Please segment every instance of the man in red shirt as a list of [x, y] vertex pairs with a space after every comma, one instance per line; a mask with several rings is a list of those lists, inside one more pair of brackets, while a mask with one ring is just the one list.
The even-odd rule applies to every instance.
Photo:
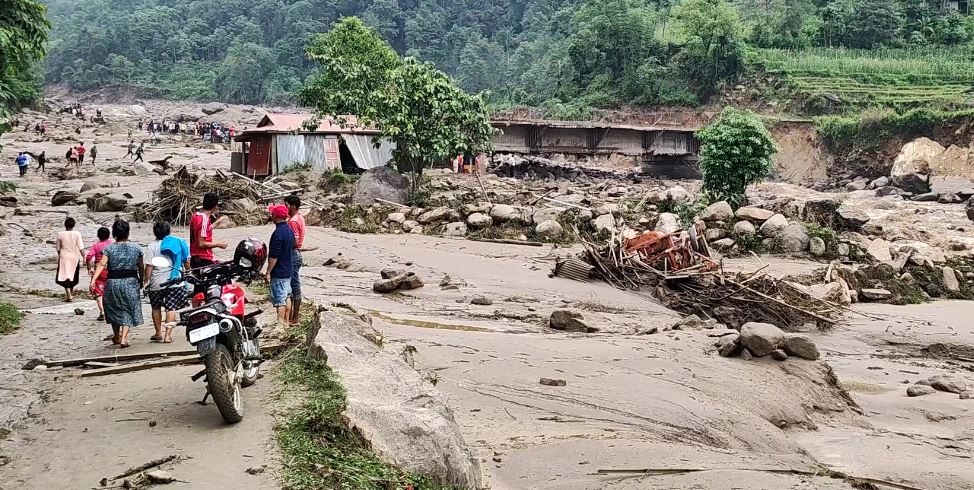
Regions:
[[303, 264], [302, 252], [306, 230], [305, 221], [303, 215], [298, 211], [301, 205], [301, 201], [299, 197], [295, 195], [288, 195], [284, 200], [287, 206], [289, 215], [288, 224], [295, 237], [293, 254], [292, 258], [293, 266], [293, 273], [291, 277], [291, 301], [290, 324], [296, 325], [300, 323], [300, 311], [302, 299], [301, 290], [301, 280], [298, 272]]
[[83, 142], [80, 142], [79, 146], [76, 149], [78, 156], [78, 166], [83, 165], [84, 162], [86, 149]]
[[214, 242], [213, 237], [213, 229], [222, 227], [226, 217], [216, 219], [214, 215], [218, 212], [219, 198], [215, 193], [206, 193], [203, 199], [202, 210], [192, 216], [190, 224], [190, 265], [191, 269], [197, 269], [214, 263], [213, 248], [226, 249], [228, 245], [224, 242]]

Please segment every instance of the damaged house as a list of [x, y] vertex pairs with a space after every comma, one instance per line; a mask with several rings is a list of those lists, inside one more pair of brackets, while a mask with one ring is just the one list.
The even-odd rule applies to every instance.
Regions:
[[253, 177], [264, 177], [281, 173], [295, 165], [310, 165], [315, 171], [341, 170], [350, 174], [386, 165], [391, 158], [396, 145], [383, 139], [378, 146], [373, 142], [380, 132], [376, 129], [360, 126], [354, 116], [344, 116], [345, 125], [330, 119], [321, 119], [314, 130], [305, 129], [304, 122], [314, 118], [312, 114], [292, 114], [272, 113], [264, 116], [255, 128], [245, 130], [234, 139], [240, 144], [240, 150], [232, 153], [231, 166], [233, 171]]

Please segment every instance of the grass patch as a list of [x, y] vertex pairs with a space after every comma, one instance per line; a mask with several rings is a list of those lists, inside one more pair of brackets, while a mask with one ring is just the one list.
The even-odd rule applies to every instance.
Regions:
[[[427, 490], [440, 488], [424, 478], [409, 474], [383, 461], [363, 444], [359, 438], [344, 425], [341, 415], [346, 405], [346, 393], [337, 376], [324, 359], [313, 358], [303, 347], [287, 353], [281, 364], [277, 376], [280, 386], [279, 396], [287, 408], [280, 413], [275, 429], [277, 442], [281, 452], [283, 487], [289, 490], [310, 490], [331, 489], [354, 490], [378, 490], [411, 488]], [[297, 337], [306, 334], [311, 327], [315, 310], [313, 306], [306, 309], [300, 326], [291, 329], [288, 333]]]
[[384, 215], [373, 211], [372, 208], [366, 208], [359, 206], [348, 206], [340, 212], [337, 218], [335, 227], [339, 230], [345, 232], [365, 234], [373, 234], [382, 232], [383, 228], [382, 223], [384, 219]]
[[318, 187], [323, 190], [330, 192], [342, 191], [342, 190], [358, 181], [359, 175], [347, 174], [339, 170], [328, 170], [323, 173], [318, 183]]
[[838, 251], [839, 237], [833, 229], [814, 223], [806, 223], [806, 228], [810, 238], [820, 238], [825, 244], [826, 251], [823, 257], [827, 259], [837, 258], [839, 255]]
[[15, 305], [5, 302], [0, 302], [0, 335], [5, 335], [13, 332], [19, 328], [23, 317], [22, 313]]

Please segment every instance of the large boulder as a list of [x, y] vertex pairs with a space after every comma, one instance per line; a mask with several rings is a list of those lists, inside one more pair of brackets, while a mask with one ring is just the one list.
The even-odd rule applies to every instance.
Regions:
[[956, 376], [938, 375], [927, 379], [930, 386], [936, 390], [941, 391], [955, 393], [959, 394], [966, 391], [967, 385], [966, 381], [962, 378]]
[[510, 222], [524, 225], [528, 225], [532, 224], [533, 220], [531, 211], [526, 209], [520, 209], [510, 205], [502, 204], [496, 204], [490, 211], [490, 216], [497, 224]]
[[809, 360], [817, 360], [820, 355], [816, 345], [809, 337], [799, 334], [787, 334], [779, 346], [789, 355]]
[[762, 236], [770, 238], [777, 235], [788, 226], [788, 221], [783, 214], [775, 214], [766, 220], [759, 229], [759, 232]]
[[452, 488], [483, 488], [482, 473], [478, 456], [467, 444], [445, 397], [417, 371], [405, 363], [395, 350], [379, 348], [372, 340], [380, 335], [358, 317], [343, 314], [335, 310], [327, 310], [320, 313], [309, 337], [309, 354], [325, 361], [338, 377], [345, 391], [345, 400], [342, 418], [351, 431], [384, 460], [407, 472], [427, 476], [439, 485]]
[[840, 221], [839, 225], [844, 229], [852, 231], [860, 231], [864, 225], [870, 221], [870, 217], [863, 211], [861, 209], [846, 205], [841, 205], [837, 210], [836, 215]]
[[461, 221], [449, 223], [445, 226], [444, 235], [447, 236], [461, 237], [467, 235], [467, 227], [465, 223]]
[[655, 228], [655, 231], [668, 234], [676, 232], [681, 229], [678, 215], [671, 213], [661, 213], [658, 218]]
[[785, 338], [785, 333], [780, 329], [774, 325], [764, 323], [750, 322], [744, 324], [741, 328], [740, 332], [742, 345], [748, 349], [754, 357], [760, 357], [770, 355], [774, 350], [778, 348]]
[[740, 207], [736, 212], [736, 217], [740, 219], [758, 223], [763, 222], [773, 217], [776, 213], [770, 210], [751, 206]]
[[554, 207], [551, 208], [539, 208], [535, 210], [534, 209], [533, 218], [534, 223], [540, 223], [551, 220], [558, 221], [566, 211], [566, 208]]
[[659, 193], [659, 199], [662, 201], [666, 201], [681, 202], [689, 199], [689, 193], [686, 189], [681, 186], [675, 186]]
[[715, 344], [718, 354], [723, 357], [732, 357], [740, 348], [740, 334], [736, 333], [731, 334], [720, 337]]
[[615, 227], [615, 218], [610, 214], [605, 214], [599, 216], [592, 221], [594, 229], [598, 232], [604, 232], [602, 231], [611, 232]]
[[388, 167], [378, 167], [365, 172], [355, 183], [352, 194], [352, 204], [370, 206], [375, 203], [377, 198], [396, 203], [403, 204], [406, 200], [409, 181], [398, 172]]
[[921, 174], [909, 174], [893, 178], [893, 184], [897, 187], [907, 192], [914, 194], [922, 194], [930, 192], [931, 188], [929, 180], [929, 176]]
[[554, 310], [549, 319], [549, 327], [553, 329], [572, 332], [584, 332], [588, 333], [595, 332], [599, 329], [589, 326], [585, 323], [581, 313], [573, 310]]
[[469, 215], [467, 219], [467, 223], [470, 228], [477, 229], [481, 229], [489, 227], [494, 223], [491, 217], [485, 214], [477, 212]]
[[890, 176], [894, 182], [900, 177], [919, 174], [926, 176], [930, 175], [931, 170], [944, 152], [946, 148], [924, 136], [904, 145], [894, 161]]
[[96, 194], [95, 195], [86, 199], [86, 204], [88, 211], [97, 212], [120, 212], [125, 210], [128, 204], [127, 199], [115, 196]]
[[140, 105], [131, 105], [127, 107], [127, 110], [125, 111], [134, 116], [143, 116], [147, 114], [146, 108]]
[[80, 193], [72, 191], [61, 190], [63, 191], [58, 191], [52, 196], [51, 201], [52, 206], [57, 206], [74, 205], [80, 197]]
[[548, 220], [538, 224], [535, 230], [535, 234], [540, 238], [549, 240], [557, 238], [562, 235], [564, 229], [556, 220]]
[[960, 284], [957, 278], [956, 273], [953, 268], [946, 266], [942, 267], [942, 275], [944, 286], [948, 292], [956, 292], [960, 291]]
[[868, 255], [878, 262], [884, 262], [892, 260], [892, 257], [890, 249], [890, 243], [882, 238], [877, 238], [870, 243], [866, 251]]
[[735, 236], [752, 236], [756, 234], [756, 228], [750, 221], [742, 220], [735, 223], [733, 227], [733, 232]]
[[827, 246], [825, 242], [822, 238], [818, 237], [811, 237], [809, 241], [809, 252], [812, 256], [819, 257], [824, 256], [827, 252]]
[[416, 220], [421, 224], [429, 224], [447, 221], [453, 222], [460, 219], [460, 214], [451, 208], [441, 207], [426, 212], [420, 215]]
[[204, 105], [199, 109], [206, 115], [212, 115], [222, 112], [227, 108], [224, 104], [216, 102], [212, 102]]
[[776, 237], [779, 242], [783, 252], [790, 253], [801, 253], [809, 250], [810, 238], [807, 230], [804, 224], [798, 223], [794, 223], [787, 226], [778, 233]]
[[734, 212], [730, 205], [725, 201], [720, 201], [710, 205], [698, 214], [698, 218], [706, 222], [721, 221], [730, 221], [734, 216]]

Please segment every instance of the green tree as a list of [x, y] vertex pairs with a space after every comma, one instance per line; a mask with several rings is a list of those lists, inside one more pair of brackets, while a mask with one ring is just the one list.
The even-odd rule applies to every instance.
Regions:
[[737, 10], [725, 0], [685, 0], [675, 9], [673, 14], [675, 25], [684, 38], [684, 43], [674, 61], [683, 73], [686, 80], [702, 95], [707, 96], [717, 92], [725, 82], [733, 81], [738, 75], [743, 66], [745, 45], [742, 39], [742, 27]]
[[45, 15], [46, 7], [36, 0], [4, 0], [0, 7], [0, 136], [9, 128], [7, 120], [12, 111], [29, 102], [37, 95], [36, 76], [32, 69], [34, 64], [44, 56], [48, 30], [50, 26]]
[[777, 150], [774, 140], [761, 120], [752, 113], [728, 107], [709, 125], [696, 134], [701, 144], [699, 165], [703, 180], [703, 188], [713, 201], [726, 200], [734, 207], [744, 204], [746, 187], [769, 176], [774, 169], [772, 159]]
[[897, 2], [890, 2], [886, 0], [861, 0], [855, 7], [848, 23], [849, 29], [848, 33], [847, 44], [854, 47], [871, 49], [883, 45], [894, 44], [899, 38], [903, 25], [904, 19], [901, 9], [901, 5]]
[[316, 36], [308, 49], [308, 57], [319, 65], [319, 69], [298, 93], [303, 104], [313, 107], [319, 117], [330, 117], [340, 121], [344, 115], [356, 115], [362, 124], [377, 127], [381, 132], [380, 137], [396, 142], [393, 159], [399, 170], [412, 172], [414, 192], [421, 184], [424, 169], [464, 152], [480, 152], [488, 149], [492, 132], [487, 105], [482, 96], [471, 96], [462, 91], [446, 74], [412, 58], [401, 59], [377, 33], [355, 17], [343, 19], [324, 35]]
[[272, 53], [270, 49], [254, 43], [246, 43], [233, 46], [224, 60], [215, 80], [217, 92], [223, 100], [236, 103], [259, 103], [265, 99], [265, 83], [274, 66]]

